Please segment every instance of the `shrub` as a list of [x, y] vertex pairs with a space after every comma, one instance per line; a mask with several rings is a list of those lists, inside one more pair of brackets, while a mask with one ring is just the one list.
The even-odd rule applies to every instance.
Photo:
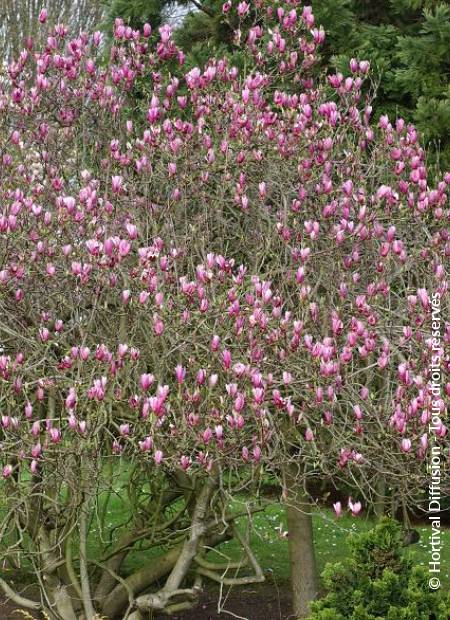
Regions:
[[323, 573], [324, 583], [328, 591], [327, 596], [312, 604], [312, 614], [309, 620], [443, 620], [450, 617], [449, 597], [429, 589], [427, 572], [425, 568], [414, 565], [403, 547], [403, 532], [399, 523], [390, 519], [384, 519], [373, 529], [350, 538], [351, 554], [348, 560], [327, 565]]

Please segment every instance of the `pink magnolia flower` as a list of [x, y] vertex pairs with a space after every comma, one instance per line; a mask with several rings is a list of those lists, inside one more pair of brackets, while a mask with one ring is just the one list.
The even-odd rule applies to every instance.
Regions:
[[226, 370], [230, 369], [231, 365], [231, 354], [229, 350], [225, 349], [222, 353], [222, 357], [223, 365]]
[[206, 370], [202, 368], [198, 370], [196, 377], [196, 384], [200, 386], [204, 384], [206, 380]]
[[343, 514], [342, 505], [340, 501], [337, 502], [333, 504], [333, 508], [337, 518], [340, 518]]
[[284, 371], [283, 372], [283, 383], [286, 385], [292, 384], [293, 378], [290, 372]]
[[99, 31], [95, 31], [92, 36], [93, 43], [95, 47], [98, 47], [100, 44], [103, 38], [103, 34]]
[[250, 6], [247, 2], [243, 1], [238, 4], [238, 8], [237, 8], [239, 17], [243, 17], [246, 13], [248, 13]]
[[123, 177], [117, 175], [112, 177], [111, 182], [113, 192], [117, 194], [121, 192], [123, 187]]
[[362, 400], [367, 400], [367, 399], [369, 395], [369, 391], [367, 387], [363, 386], [360, 391], [360, 396]]
[[76, 403], [77, 401], [75, 388], [71, 387], [70, 389], [69, 387], [69, 392], [65, 400], [65, 405], [66, 409], [71, 410], [75, 409]]
[[142, 441], [139, 441], [138, 444], [141, 451], [146, 452], [150, 451], [152, 449], [153, 445], [153, 441], [152, 437], [148, 436]]
[[348, 505], [350, 510], [351, 510], [352, 516], [356, 516], [360, 513], [362, 509], [362, 505], [361, 502], [353, 502], [351, 496], [348, 501]]
[[203, 433], [202, 436], [203, 442], [206, 444], [210, 441], [213, 435], [213, 433], [210, 427], [207, 427]]
[[211, 341], [211, 349], [212, 351], [216, 351], [219, 349], [220, 345], [220, 338], [218, 335], [214, 335]]
[[61, 439], [61, 431], [57, 428], [53, 427], [49, 429], [49, 433], [50, 437], [52, 443], [56, 444], [60, 443]]
[[177, 365], [175, 369], [175, 374], [177, 382], [181, 385], [184, 382], [186, 374], [186, 369], [181, 365]]
[[421, 288], [417, 290], [417, 296], [419, 299], [425, 311], [427, 311], [430, 307], [430, 301], [428, 293], [426, 289], [422, 288]]
[[353, 181], [349, 179], [350, 180], [347, 180], [343, 183], [342, 188], [344, 192], [347, 196], [350, 196], [352, 194], [353, 188]]
[[154, 378], [153, 374], [145, 373], [140, 375], [140, 385], [142, 389], [142, 390], [147, 391], [153, 383], [154, 382]]
[[88, 347], [84, 346], [81, 346], [79, 350], [79, 356], [81, 360], [86, 361], [89, 357], [90, 353], [90, 349]]
[[323, 416], [324, 423], [329, 426], [330, 425], [332, 424], [333, 420], [333, 415], [330, 411], [326, 410], [328, 411], [324, 411]]
[[40, 328], [39, 331], [39, 335], [42, 342], [46, 342], [49, 340], [50, 336], [50, 331], [46, 328]]
[[3, 478], [7, 478], [11, 475], [13, 471], [13, 466], [10, 464], [8, 464], [3, 467], [2, 474]]
[[367, 74], [370, 68], [370, 62], [366, 60], [362, 60], [359, 64], [359, 69], [361, 73], [366, 74]]
[[107, 377], [103, 376], [99, 379], [95, 379], [92, 387], [88, 391], [88, 398], [93, 399], [100, 401], [104, 399], [106, 393]]
[[253, 457], [255, 462], [258, 463], [260, 462], [262, 453], [261, 454], [261, 449], [259, 446], [255, 446], [253, 449]]
[[118, 250], [119, 256], [123, 258], [124, 257], [128, 255], [130, 251], [132, 246], [130, 240], [126, 239], [121, 239], [119, 242], [118, 246]]
[[139, 303], [143, 305], [144, 304], [145, 304], [150, 296], [150, 293], [147, 291], [141, 291], [139, 295]]
[[78, 423], [78, 429], [81, 434], [85, 434], [87, 430], [87, 422], [84, 420], [80, 420]]
[[314, 435], [313, 431], [309, 428], [307, 428], [305, 432], [305, 440], [309, 442], [312, 441], [314, 441]]
[[119, 427], [119, 432], [121, 436], [128, 436], [130, 433], [130, 425], [127, 423], [123, 424], [122, 423]]
[[355, 58], [351, 58], [349, 65], [350, 67], [351, 72], [354, 73], [358, 71], [359, 64], [357, 60]]
[[78, 423], [76, 417], [72, 414], [71, 414], [68, 419], [68, 424], [70, 429], [72, 430], [76, 430]]
[[233, 404], [233, 408], [237, 413], [241, 412], [244, 408], [245, 404], [245, 398], [243, 394], [239, 393], [238, 392], [235, 399]]
[[218, 374], [215, 373], [210, 375], [209, 380], [208, 382], [210, 387], [212, 388], [216, 386], [218, 382]]
[[191, 457], [185, 456], [187, 455], [182, 455], [180, 458], [180, 464], [183, 470], [186, 471], [190, 467], [192, 462], [190, 458]]
[[129, 349], [128, 344], [124, 343], [120, 343], [118, 346], [118, 357], [120, 358], [124, 358], [126, 355]]
[[441, 422], [435, 431], [436, 436], [442, 438], [446, 437], [448, 430], [446, 426]]
[[131, 223], [127, 223], [126, 225], [126, 229], [130, 239], [134, 241], [137, 237], [138, 235], [137, 226]]
[[162, 417], [164, 414], [165, 409], [164, 404], [164, 399], [159, 396], [155, 396], [148, 399], [148, 403], [152, 412], [158, 417]]
[[403, 438], [401, 442], [401, 448], [402, 452], [407, 453], [409, 453], [411, 450], [412, 445], [411, 440], [407, 438]]

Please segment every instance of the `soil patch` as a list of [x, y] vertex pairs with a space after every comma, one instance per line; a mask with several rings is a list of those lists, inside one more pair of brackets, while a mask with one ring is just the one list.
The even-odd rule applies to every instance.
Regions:
[[[0, 595], [0, 616], [1, 620], [24, 620], [24, 618], [32, 618], [38, 620], [38, 616], [34, 614], [28, 610], [24, 610], [17, 605], [8, 600], [2, 595]], [[22, 611], [26, 611], [26, 614], [22, 613]]]
[[[237, 618], [244, 620], [294, 620], [296, 616], [292, 615], [290, 593], [285, 584], [278, 589], [274, 583], [265, 583], [252, 586], [233, 589], [229, 592], [224, 591], [219, 612], [218, 605], [219, 592], [215, 589], [207, 590], [202, 594], [199, 604], [192, 610], [173, 616], [173, 620], [223, 620]], [[158, 615], [155, 620], [167, 620], [167, 616]]]
[[[191, 610], [171, 616], [171, 620], [223, 620], [235, 618], [246, 620], [294, 620], [290, 607], [290, 595], [286, 585], [278, 588], [272, 583], [263, 584], [224, 591], [219, 612], [218, 607], [219, 592], [215, 587], [203, 593], [197, 606]], [[0, 620], [19, 620], [27, 617], [20, 613], [18, 606], [0, 596]], [[167, 620], [168, 615], [156, 615], [153, 620]], [[39, 620], [38, 615], [28, 612], [29, 617]]]

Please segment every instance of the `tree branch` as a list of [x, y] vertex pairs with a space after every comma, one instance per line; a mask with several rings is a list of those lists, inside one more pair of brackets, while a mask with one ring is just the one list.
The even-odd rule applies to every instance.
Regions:
[[192, 4], [198, 9], [208, 15], [209, 17], [214, 18], [215, 16], [214, 12], [210, 9], [202, 5], [200, 1], [195, 0], [191, 0]]

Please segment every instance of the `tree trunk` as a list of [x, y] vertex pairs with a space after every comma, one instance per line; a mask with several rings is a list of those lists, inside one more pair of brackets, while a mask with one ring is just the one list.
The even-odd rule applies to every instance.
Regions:
[[206, 516], [208, 511], [211, 498], [217, 485], [217, 477], [214, 472], [205, 482], [203, 487], [198, 495], [192, 517], [188, 535], [182, 546], [176, 561], [162, 589], [155, 593], [140, 596], [136, 600], [136, 606], [141, 612], [150, 611], [153, 609], [162, 610], [167, 606], [174, 593], [178, 591], [193, 561], [199, 550], [202, 539], [206, 532]]
[[377, 492], [374, 508], [375, 515], [377, 519], [381, 519], [385, 515], [386, 509], [386, 480], [384, 476], [380, 474], [376, 487], [376, 494]]
[[296, 618], [307, 618], [310, 612], [310, 603], [317, 597], [318, 589], [318, 584], [313, 534], [312, 515], [312, 507], [309, 497], [302, 488], [298, 468], [291, 467], [286, 473], [286, 481], [288, 489], [288, 495], [286, 503], [291, 582], [293, 601], [293, 610]]
[[[183, 546], [179, 545], [166, 552], [163, 556], [158, 557], [157, 561], [143, 567], [123, 580], [134, 595], [139, 594], [145, 589], [150, 586], [156, 581], [167, 575], [174, 567]], [[102, 604], [102, 615], [110, 619], [126, 608], [128, 601], [128, 593], [123, 583], [119, 583], [109, 594]]]

